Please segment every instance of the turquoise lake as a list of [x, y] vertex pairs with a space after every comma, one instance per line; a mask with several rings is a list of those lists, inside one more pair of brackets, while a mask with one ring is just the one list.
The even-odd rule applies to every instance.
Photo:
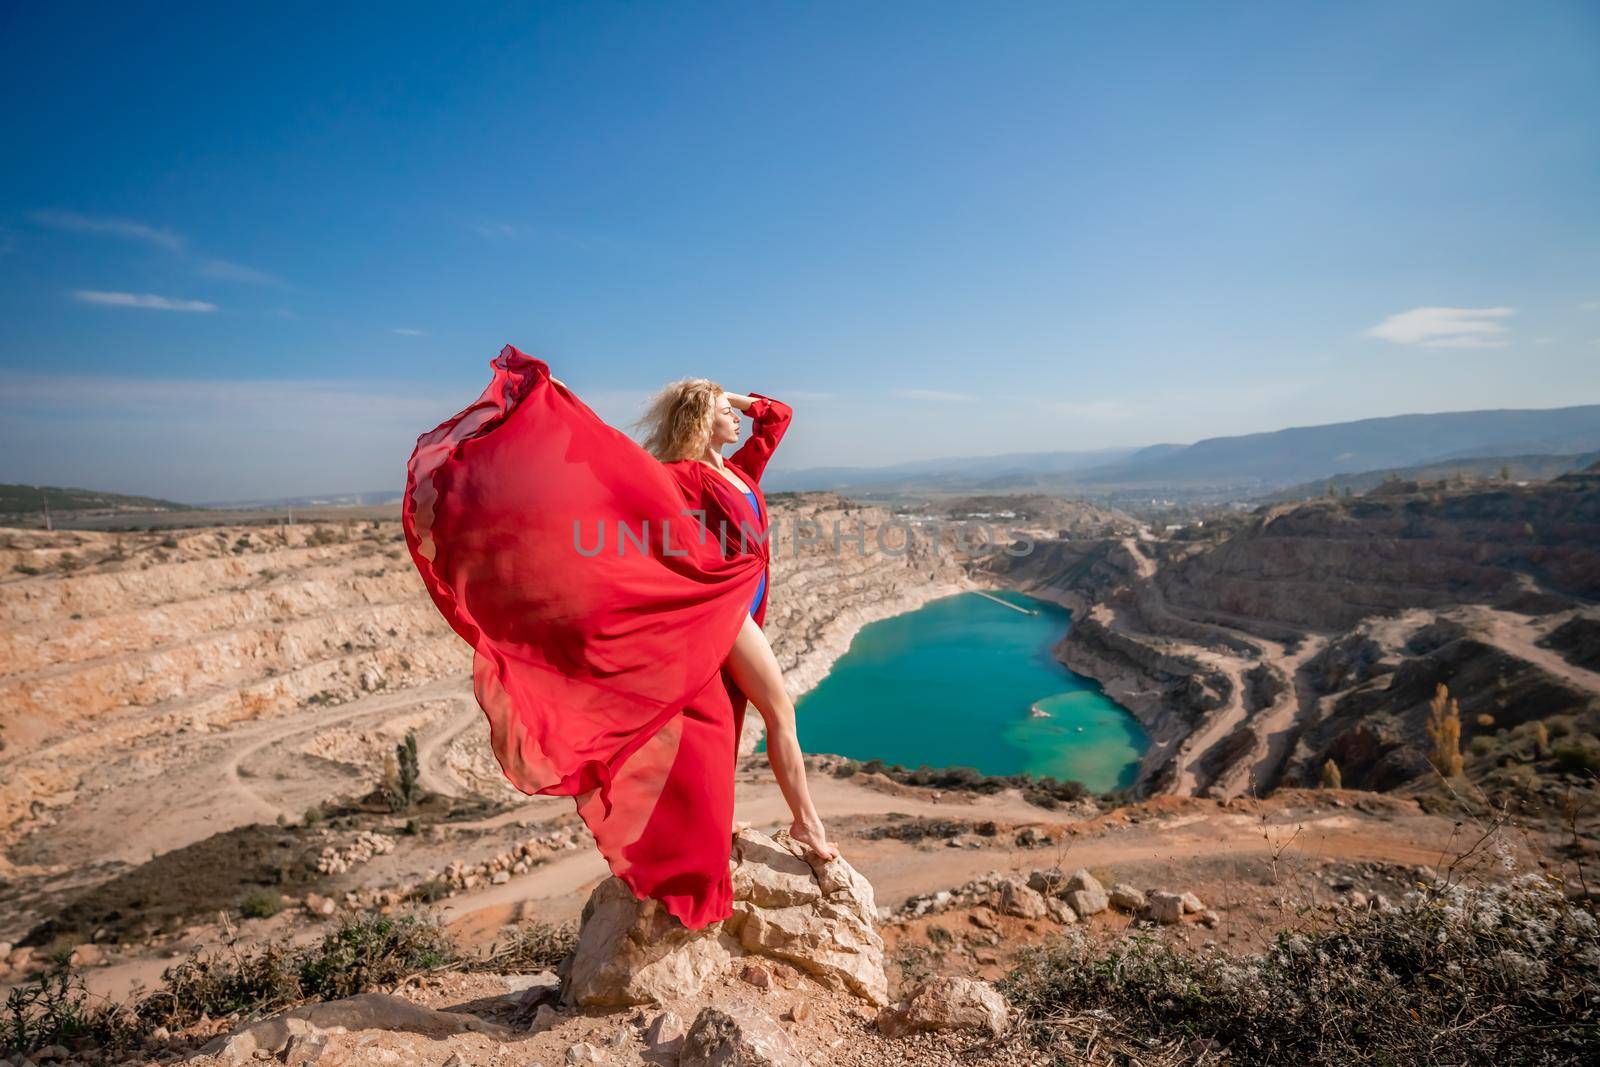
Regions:
[[[918, 610], [866, 625], [822, 682], [796, 702], [802, 749], [916, 767], [966, 766], [995, 775], [1025, 773], [1080, 781], [1095, 793], [1132, 784], [1147, 738], [1135, 719], [1102, 693], [1097, 683], [1065, 669], [1048, 652], [1070, 626], [1071, 613], [1057, 605], [1008, 591], [992, 594], [1038, 614], [1023, 614], [971, 592], [933, 600]], [[1049, 717], [1030, 715], [1036, 706]]]

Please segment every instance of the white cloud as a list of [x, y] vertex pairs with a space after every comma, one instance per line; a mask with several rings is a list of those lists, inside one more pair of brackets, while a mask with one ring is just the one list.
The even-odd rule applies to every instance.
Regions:
[[489, 223], [485, 224], [475, 224], [471, 228], [480, 235], [491, 239], [508, 238], [516, 235], [516, 229], [508, 224], [500, 223]]
[[182, 236], [167, 228], [153, 226], [133, 220], [89, 216], [67, 211], [33, 211], [27, 216], [36, 224], [56, 229], [109, 235], [153, 244], [175, 251], [181, 251], [186, 243]]
[[216, 305], [204, 301], [170, 298], [153, 294], [139, 294], [120, 292], [77, 290], [71, 294], [81, 302], [103, 306], [138, 308], [168, 311], [195, 312], [211, 312], [217, 310]]
[[219, 259], [205, 259], [197, 270], [201, 275], [222, 280], [262, 285], [285, 285], [283, 281], [275, 275], [241, 264]]
[[928, 400], [940, 402], [957, 402], [964, 403], [975, 402], [976, 398], [968, 394], [935, 390], [921, 389], [897, 389], [892, 391], [893, 395], [904, 399], [923, 400]]
[[398, 335], [414, 337], [423, 336], [425, 332], [419, 329], [395, 327], [390, 329], [390, 332]]
[[1600, 301], [1590, 301], [1579, 304], [1579, 309], [1587, 311], [1600, 311]]
[[35, 224], [59, 230], [106, 235], [153, 244], [177, 254], [192, 264], [196, 273], [202, 276], [228, 281], [262, 285], [285, 285], [282, 279], [267, 272], [228, 260], [196, 256], [188, 252], [188, 239], [168, 228], [154, 226], [135, 220], [110, 217], [90, 216], [68, 211], [33, 211], [27, 216]]
[[1473, 308], [1420, 307], [1389, 316], [1381, 323], [1366, 331], [1367, 336], [1399, 344], [1418, 345], [1425, 347], [1499, 347], [1508, 344], [1505, 326], [1498, 321], [1515, 313], [1515, 309], [1506, 307]]

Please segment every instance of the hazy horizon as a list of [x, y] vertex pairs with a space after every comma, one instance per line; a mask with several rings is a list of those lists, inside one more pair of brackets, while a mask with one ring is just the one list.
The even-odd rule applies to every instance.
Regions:
[[475, 400], [503, 343], [539, 356], [609, 423], [626, 430], [651, 389], [691, 373], [788, 400], [797, 417], [772, 469], [886, 465], [936, 457], [1127, 448], [1406, 414], [1600, 403], [1600, 64], [1600, 7], [1558, 3], [1355, 3], [1313, 10], [1152, 4], [1126, 8], [1047, 4], [648, 8], [614, 5], [446, 13], [397, 5], [322, 21], [311, 8], [203, 9], [155, 24], [133, 9], [13, 12], [0, 77], [17, 106], [0, 118], [13, 161], [0, 168], [0, 447], [0, 481], [75, 486], [190, 501], [293, 497], [398, 487], [416, 437]]

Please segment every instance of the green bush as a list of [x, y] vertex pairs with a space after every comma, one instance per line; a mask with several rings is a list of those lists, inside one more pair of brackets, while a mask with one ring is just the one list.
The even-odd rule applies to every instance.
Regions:
[[1581, 775], [1592, 775], [1600, 772], [1600, 749], [1586, 744], [1562, 744], [1554, 746], [1553, 752], [1558, 768], [1564, 772]]
[[284, 908], [285, 902], [281, 894], [263, 889], [257, 889], [248, 894], [240, 904], [240, 911], [244, 916], [252, 918], [266, 918], [278, 913]]

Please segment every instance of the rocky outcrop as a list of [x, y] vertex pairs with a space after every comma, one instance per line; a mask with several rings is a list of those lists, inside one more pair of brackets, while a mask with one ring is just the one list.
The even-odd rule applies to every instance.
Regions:
[[1364, 679], [1324, 700], [1317, 715], [1300, 730], [1285, 777], [1292, 784], [1317, 785], [1323, 765], [1330, 759], [1339, 767], [1345, 787], [1383, 791], [1434, 775], [1426, 755], [1431, 743], [1424, 727], [1438, 685], [1444, 685], [1459, 704], [1463, 750], [1481, 733], [1493, 734], [1534, 720], [1600, 711], [1600, 694], [1507, 650], [1455, 618], [1433, 619], [1409, 631], [1398, 628], [1402, 641], [1390, 636], [1387, 648], [1374, 639], [1372, 629], [1348, 646], [1367, 659], [1372, 648], [1382, 649]]
[[985, 1030], [998, 1037], [1009, 1027], [1010, 1010], [1003, 996], [988, 982], [967, 977], [946, 975], [931, 978], [923, 982], [905, 999], [881, 1012], [876, 1019], [877, 1028], [886, 1036], [897, 1037], [913, 1031]]
[[[1136, 792], [1229, 796], [1268, 791], [1283, 782], [1314, 784], [1326, 759], [1362, 770], [1348, 785], [1389, 789], [1428, 773], [1418, 710], [1418, 679], [1474, 695], [1462, 716], [1501, 729], [1538, 717], [1582, 711], [1600, 691], [1600, 630], [1579, 603], [1600, 596], [1600, 478], [1592, 472], [1537, 485], [1457, 489], [1392, 486], [1370, 497], [1263, 508], [1244, 528], [1214, 539], [1181, 543], [1149, 538], [1042, 546], [1038, 560], [995, 566], [995, 573], [1025, 578], [1076, 609], [1075, 623], [1053, 651], [1064, 666], [1100, 681], [1107, 694], [1138, 717], [1150, 738], [1134, 788]], [[1465, 637], [1454, 614], [1493, 616], [1484, 634]], [[1518, 620], [1554, 616], [1542, 634], [1525, 635]]]
[[638, 901], [619, 878], [606, 879], [594, 892], [584, 910], [576, 953], [562, 964], [562, 1001], [584, 1007], [648, 1004], [693, 996], [712, 978], [729, 972], [736, 962], [751, 956], [783, 961], [825, 985], [882, 1006], [888, 999], [882, 940], [875, 929], [876, 907], [871, 885], [842, 857], [823, 863], [781, 832], [776, 839], [747, 828], [736, 836], [732, 860], [735, 903], [732, 917], [701, 931], [688, 930], [653, 899]]
[[1269, 509], [1246, 530], [1161, 571], [1157, 581], [1167, 605], [1193, 619], [1217, 621], [1250, 632], [1276, 636], [1283, 629], [1346, 630], [1373, 613], [1474, 603], [1511, 606], [1529, 592], [1521, 576], [1533, 576], [1541, 590], [1556, 597], [1600, 598], [1600, 492], [1559, 481], [1530, 486], [1372, 495], [1345, 501], [1320, 501]]
[[325, 1033], [334, 1029], [406, 1031], [441, 1039], [471, 1031], [508, 1039], [515, 1032], [466, 1013], [433, 1010], [388, 994], [366, 993], [342, 999], [305, 1005], [247, 1025], [215, 1039], [200, 1050], [202, 1054], [215, 1057], [214, 1063], [243, 1065], [279, 1057], [292, 1062], [293, 1046], [315, 1046], [326, 1040]]

